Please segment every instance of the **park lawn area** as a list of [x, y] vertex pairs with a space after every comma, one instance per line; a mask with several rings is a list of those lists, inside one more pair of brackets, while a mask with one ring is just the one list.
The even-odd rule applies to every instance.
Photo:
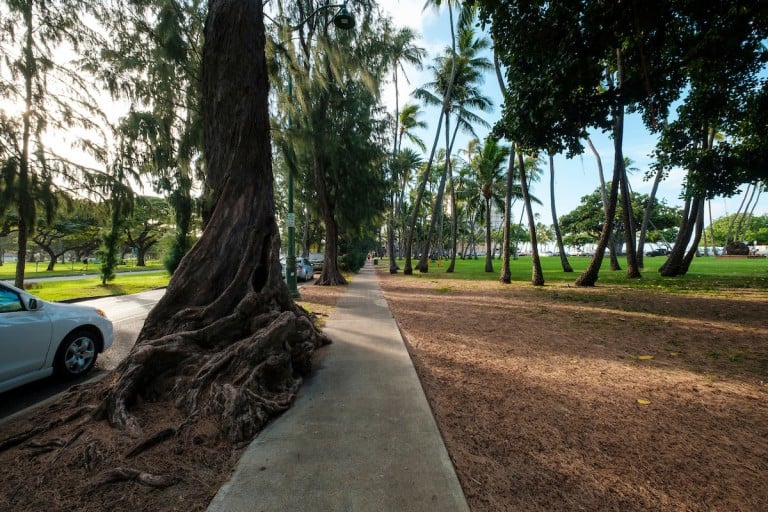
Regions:
[[27, 282], [25, 288], [28, 292], [48, 301], [59, 301], [100, 297], [104, 296], [133, 294], [148, 290], [167, 286], [170, 278], [165, 271], [159, 271], [155, 273], [119, 274], [105, 286], [101, 284], [101, 279], [97, 275], [81, 279], [54, 281], [47, 281]]
[[380, 284], [400, 328], [473, 512], [512, 510], [570, 511], [575, 510], [658, 511], [764, 510], [768, 499], [765, 477], [768, 473], [768, 285], [768, 260], [724, 260], [697, 257], [687, 277], [662, 279], [655, 270], [665, 258], [647, 258], [643, 279], [628, 281], [622, 272], [602, 271], [596, 287], [578, 289], [572, 283], [589, 258], [569, 258], [578, 273], [568, 275], [559, 270], [559, 258], [542, 258], [547, 286], [533, 287], [530, 283], [530, 258], [522, 258], [512, 264], [513, 284], [498, 284], [499, 260], [494, 260], [494, 274], [483, 273], [484, 260], [458, 261], [455, 275], [433, 265], [427, 274], [390, 275], [388, 261], [378, 262]]
[[[609, 271], [609, 259], [604, 257], [599, 278], [598, 285], [611, 284], [669, 291], [680, 290], [684, 292], [715, 290], [726, 288], [745, 288], [768, 289], [768, 258], [723, 259], [712, 257], [699, 257], [694, 259], [686, 276], [671, 278], [662, 277], [657, 271], [665, 261], [666, 257], [649, 257], [645, 256], [641, 279], [629, 280], [625, 278], [626, 261], [625, 257], [618, 258], [623, 271]], [[456, 260], [455, 272], [450, 274], [444, 272], [450, 261], [430, 262], [429, 271], [425, 274], [414, 271], [413, 277], [435, 279], [450, 279], [480, 281], [494, 281], [498, 279], [502, 263], [500, 259], [493, 259], [493, 273], [484, 272], [485, 260], [483, 256], [476, 259]], [[572, 256], [567, 259], [575, 271], [571, 273], [563, 272], [559, 257], [540, 257], [545, 284], [558, 284], [573, 283], [587, 267], [592, 258]], [[510, 262], [512, 281], [531, 282], [531, 257], [524, 256]], [[379, 259], [379, 268], [388, 269], [390, 261], [386, 258]], [[397, 260], [400, 269], [404, 267], [405, 260], [401, 258]], [[411, 261], [414, 268], [418, 260], [415, 259]]]
[[[46, 271], [47, 263], [43, 262], [39, 263], [28, 262], [25, 267], [25, 290], [47, 301], [60, 301], [137, 293], [151, 289], [167, 286], [170, 277], [160, 261], [148, 260], [145, 267], [137, 267], [131, 264], [117, 266], [116, 277], [105, 286], [101, 284], [98, 264], [66, 263], [57, 264], [53, 271]], [[0, 280], [5, 280], [12, 283], [15, 277], [15, 264], [6, 262], [0, 269]], [[82, 279], [51, 280], [47, 281], [29, 281], [34, 279], [47, 278], [74, 277], [81, 275]]]
[[[48, 262], [27, 262], [25, 266], [25, 279], [56, 277], [94, 275], [99, 276], [99, 265], [96, 263], [89, 263], [86, 265], [80, 262], [68, 262], [58, 263], [52, 272], [46, 270]], [[118, 266], [115, 272], [122, 273], [142, 272], [151, 271], [165, 271], [165, 268], [160, 260], [147, 260], [145, 267], [137, 267], [130, 259], [127, 264]], [[8, 280], [12, 281], [15, 277], [16, 268], [16, 264], [12, 262], [5, 262], [0, 268], [0, 280]]]

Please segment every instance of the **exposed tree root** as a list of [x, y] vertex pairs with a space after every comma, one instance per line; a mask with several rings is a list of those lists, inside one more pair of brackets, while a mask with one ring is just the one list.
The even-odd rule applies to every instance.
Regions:
[[17, 446], [34, 437], [49, 431], [59, 426], [70, 422], [94, 411], [97, 407], [89, 405], [79, 408], [64, 418], [58, 418], [42, 426], [33, 428], [27, 431], [7, 439], [0, 441], [0, 452], [4, 451], [10, 448]]
[[134, 457], [146, 450], [156, 445], [177, 434], [178, 430], [173, 428], [168, 428], [160, 431], [134, 446], [130, 451], [126, 453], [125, 457], [130, 458]]
[[94, 488], [107, 484], [125, 481], [135, 481], [144, 485], [155, 488], [163, 488], [171, 486], [178, 482], [178, 478], [165, 475], [155, 475], [130, 468], [120, 467], [102, 472], [90, 482]]

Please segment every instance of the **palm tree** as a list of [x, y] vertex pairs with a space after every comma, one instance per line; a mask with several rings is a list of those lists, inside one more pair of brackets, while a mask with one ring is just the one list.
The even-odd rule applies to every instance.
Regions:
[[[449, 24], [451, 32], [451, 42], [452, 40], [451, 53], [452, 56], [450, 77], [446, 86], [442, 94], [442, 102], [443, 108], [439, 116], [432, 148], [427, 164], [427, 169], [422, 180], [417, 188], [414, 210], [412, 214], [406, 241], [405, 252], [406, 259], [405, 264], [404, 273], [408, 275], [412, 274], [411, 256], [414, 231], [419, 212], [419, 205], [423, 196], [429, 174], [435, 154], [440, 134], [446, 107], [450, 104], [456, 70], [456, 42], [453, 22], [453, 11], [452, 2], [447, 0], [449, 15]], [[440, 0], [427, 0], [425, 8], [431, 4], [438, 6], [442, 5]]]
[[390, 261], [390, 273], [396, 273], [397, 269], [395, 245], [395, 232], [397, 229], [397, 223], [400, 218], [404, 201], [405, 191], [407, 184], [411, 181], [411, 177], [414, 171], [418, 169], [424, 164], [421, 155], [411, 148], [407, 148], [397, 152], [390, 162], [390, 170], [391, 176], [395, 190], [392, 198], [394, 203], [391, 220], [388, 226], [389, 231], [388, 236], [388, 246]]
[[421, 106], [415, 103], [406, 103], [400, 112], [399, 116], [399, 123], [397, 147], [398, 151], [402, 149], [402, 140], [405, 135], [412, 144], [417, 146], [422, 151], [426, 151], [426, 146], [421, 138], [415, 135], [414, 131], [417, 129], [426, 129], [427, 125], [425, 121], [418, 119], [421, 113]]
[[[395, 91], [395, 124], [392, 159], [395, 159], [400, 149], [399, 145], [403, 134], [397, 126], [401, 119], [399, 108], [399, 98], [398, 77], [400, 72], [407, 78], [403, 65], [409, 63], [421, 70], [421, 61], [426, 53], [424, 49], [415, 45], [416, 34], [409, 28], [401, 28], [391, 37], [388, 58], [392, 68]], [[388, 228], [388, 252], [390, 260], [390, 273], [396, 273], [398, 268], [394, 251], [394, 230], [395, 222], [398, 212], [398, 203], [397, 199], [398, 189], [398, 181], [395, 176], [392, 176], [391, 204], [392, 208]], [[412, 112], [414, 117], [406, 119], [415, 121], [416, 112]], [[407, 129], [412, 130], [415, 125], [411, 125]]]
[[485, 225], [486, 253], [485, 272], [493, 272], [493, 265], [492, 260], [493, 256], [491, 232], [493, 207], [494, 203], [500, 211], [504, 207], [505, 177], [503, 166], [510, 153], [510, 148], [499, 144], [496, 139], [489, 137], [482, 146], [479, 146], [476, 155], [471, 159], [469, 164], [475, 173], [480, 186], [479, 191], [482, 198], [482, 214]]
[[[492, 67], [491, 62], [479, 53], [489, 47], [489, 41], [484, 37], [476, 38], [474, 30], [470, 27], [460, 30], [458, 41], [458, 53], [454, 53], [452, 49], [447, 49], [443, 57], [438, 57], [430, 68], [434, 74], [434, 79], [415, 91], [413, 95], [428, 104], [442, 106], [445, 119], [445, 136], [446, 168], [440, 179], [429, 232], [428, 241], [435, 229], [435, 224], [443, 207], [442, 202], [446, 180], [452, 174], [450, 157], [453, 143], [460, 128], [474, 135], [474, 126], [488, 126], [487, 122], [474, 113], [473, 110], [488, 111], [491, 106], [491, 100], [482, 94], [480, 86], [483, 81], [483, 73]], [[444, 103], [438, 95], [451, 79], [453, 80], [453, 93], [450, 102]], [[417, 267], [422, 272], [426, 272], [428, 268], [427, 259], [429, 255], [427, 250], [422, 255]], [[456, 116], [456, 125], [452, 134], [450, 126], [451, 113]], [[456, 227], [452, 226], [452, 234], [456, 233]]]

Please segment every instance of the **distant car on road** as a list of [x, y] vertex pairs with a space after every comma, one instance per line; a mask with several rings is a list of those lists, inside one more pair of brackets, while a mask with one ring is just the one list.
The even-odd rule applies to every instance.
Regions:
[[665, 256], [670, 254], [669, 250], [665, 248], [657, 248], [650, 251], [646, 252], [646, 256], [652, 257], [659, 256]]
[[88, 306], [47, 302], [6, 283], [0, 283], [0, 392], [53, 375], [66, 379], [73, 379], [84, 375], [92, 369], [99, 354], [111, 346], [114, 339], [113, 325], [102, 310]]

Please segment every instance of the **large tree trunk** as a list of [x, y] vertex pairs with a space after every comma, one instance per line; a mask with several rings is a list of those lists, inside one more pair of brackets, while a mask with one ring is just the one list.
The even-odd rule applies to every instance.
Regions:
[[[600, 184], [600, 188], [604, 211], [605, 211], [607, 217], [608, 211], [608, 206], [609, 202], [607, 189], [607, 185], [605, 180], [601, 157], [592, 142], [590, 137], [587, 137], [586, 140], [588, 145], [596, 159]], [[613, 233], [611, 233], [608, 243], [610, 247], [609, 262], [610, 260], [610, 269], [613, 271], [618, 271], [622, 269], [618, 261], [618, 254], [617, 245], [614, 239]], [[611, 219], [611, 225], [613, 225], [613, 219]]]
[[686, 264], [686, 251], [692, 237], [695, 237], [694, 251], [697, 248], [701, 225], [697, 226], [697, 220], [703, 222], [703, 196], [698, 195], [692, 198], [688, 198], [685, 203], [682, 220], [676, 241], [665, 263], [659, 268], [659, 272], [662, 276], [669, 277], [673, 277], [684, 275], [687, 271], [690, 264], [690, 258]]
[[141, 426], [129, 408], [144, 401], [166, 401], [173, 404], [190, 420], [206, 417], [215, 418], [224, 437], [234, 442], [250, 439], [275, 415], [287, 408], [309, 367], [312, 351], [325, 341], [305, 314], [293, 303], [280, 276], [279, 253], [279, 233], [274, 214], [273, 185], [267, 103], [268, 87], [264, 47], [265, 39], [261, 2], [212, 1], [207, 21], [203, 65], [203, 104], [207, 166], [217, 199], [202, 238], [182, 260], [159, 304], [151, 311], [131, 353], [115, 371], [116, 377], [107, 387], [96, 417], [105, 417], [115, 426], [141, 436]]

